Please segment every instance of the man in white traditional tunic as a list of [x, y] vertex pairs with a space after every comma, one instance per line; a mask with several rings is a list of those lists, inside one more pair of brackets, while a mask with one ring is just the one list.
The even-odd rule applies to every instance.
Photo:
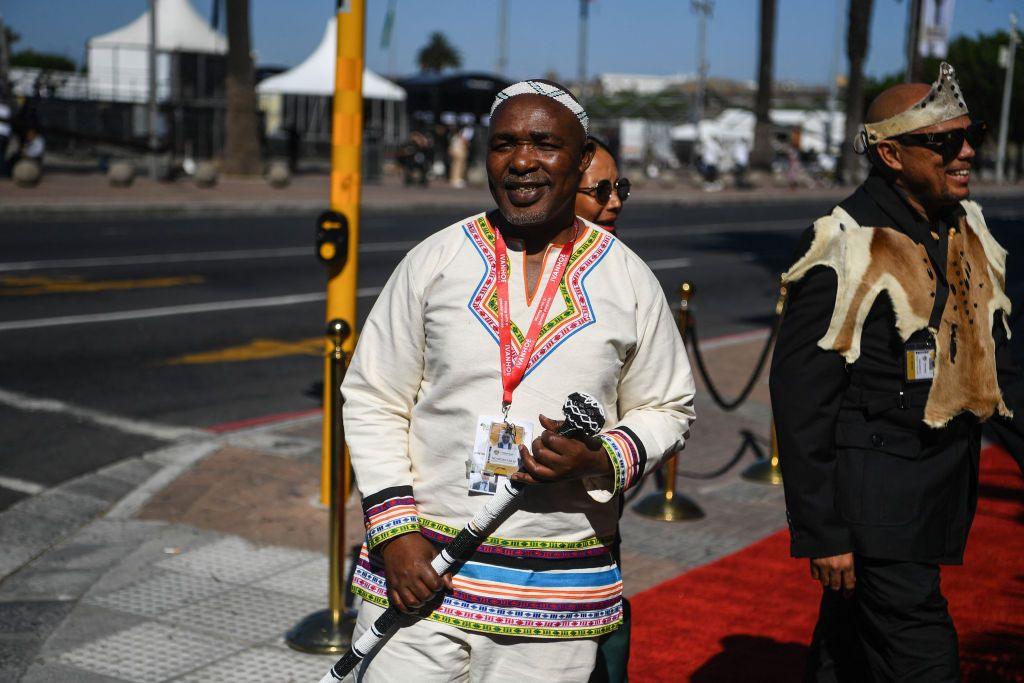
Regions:
[[[619, 495], [682, 446], [693, 417], [694, 386], [686, 354], [659, 283], [641, 259], [609, 233], [574, 215], [576, 188], [593, 155], [586, 113], [576, 100], [555, 83], [531, 81], [514, 84], [498, 95], [492, 113], [486, 170], [498, 210], [471, 216], [436, 233], [410, 251], [391, 277], [366, 321], [343, 387], [346, 435], [363, 503], [367, 532], [352, 590], [363, 598], [356, 629], [357, 638], [388, 605], [429, 615], [401, 629], [359, 669], [362, 681], [537, 681], [586, 681], [594, 668], [598, 636], [616, 629], [621, 621], [621, 575], [609, 551], [616, 528]], [[443, 545], [489, 501], [486, 484], [507, 476], [529, 484], [521, 506], [454, 576], [438, 577], [428, 563]], [[603, 404], [610, 428], [588, 443], [555, 435], [562, 402], [574, 390], [589, 393]]]

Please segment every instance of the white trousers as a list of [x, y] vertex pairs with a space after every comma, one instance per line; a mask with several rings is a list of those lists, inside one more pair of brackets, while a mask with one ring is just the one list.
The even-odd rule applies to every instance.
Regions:
[[[356, 670], [356, 682], [365, 683], [587, 683], [596, 662], [598, 646], [597, 639], [540, 639], [509, 636], [494, 636], [462, 630], [449, 625], [423, 619], [401, 628], [375, 652], [370, 654]], [[360, 606], [353, 638], [357, 639], [385, 610], [364, 600]]]

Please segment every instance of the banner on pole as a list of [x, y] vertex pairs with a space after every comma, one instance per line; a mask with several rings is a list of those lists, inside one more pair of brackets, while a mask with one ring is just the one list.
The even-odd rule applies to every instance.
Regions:
[[954, 12], [955, 0], [922, 0], [919, 30], [918, 51], [921, 56], [945, 59], [947, 55], [949, 37], [951, 30]]
[[381, 33], [380, 46], [381, 50], [390, 48], [395, 17], [395, 2], [392, 0], [389, 4], [385, 17]]

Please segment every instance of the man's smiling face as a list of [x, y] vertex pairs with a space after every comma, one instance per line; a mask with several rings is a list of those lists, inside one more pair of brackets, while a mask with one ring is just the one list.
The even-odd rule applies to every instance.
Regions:
[[571, 214], [579, 181], [593, 154], [593, 149], [585, 147], [584, 131], [575, 116], [565, 106], [546, 96], [529, 94], [515, 97], [502, 104], [491, 117], [488, 155], [486, 164], [491, 192], [503, 216], [513, 225], [526, 227], [545, 223], [566, 210]]

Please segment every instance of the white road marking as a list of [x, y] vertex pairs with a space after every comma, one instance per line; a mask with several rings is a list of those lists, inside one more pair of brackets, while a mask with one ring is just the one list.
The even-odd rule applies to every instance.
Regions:
[[652, 271], [667, 270], [689, 267], [692, 263], [691, 257], [680, 257], [678, 258], [658, 259], [647, 261], [647, 265]]
[[657, 226], [635, 229], [623, 228], [618, 231], [617, 235], [627, 243], [636, 239], [701, 236], [712, 234], [730, 232], [748, 232], [793, 231], [805, 228], [810, 225], [810, 221], [795, 220], [740, 221], [714, 224], [698, 224], [700, 227], [688, 227], [684, 221], [677, 225]]
[[30, 495], [35, 495], [44, 491], [47, 487], [34, 482], [10, 477], [0, 476], [0, 487]]
[[[46, 328], [72, 325], [122, 321], [195, 314], [292, 305], [326, 300], [325, 292], [314, 292], [302, 294], [180, 305], [92, 314], [85, 314], [0, 322], [0, 332], [7, 331]], [[357, 289], [357, 298], [365, 298], [374, 297], [380, 293], [382, 286]]]
[[[0, 263], [0, 272], [4, 272], [120, 266], [185, 263], [277, 258], [293, 258], [297, 256], [307, 256], [312, 260], [315, 256], [313, 244], [301, 247], [285, 247], [254, 249], [226, 250], [203, 252], [115, 256], [69, 259], [56, 259]], [[404, 252], [416, 245], [417, 241], [401, 241], [399, 242], [373, 242], [360, 244], [360, 253]]]
[[16, 392], [0, 389], [0, 403], [19, 410], [35, 412], [45, 412], [66, 415], [99, 425], [112, 428], [122, 432], [144, 436], [164, 441], [171, 441], [187, 438], [209, 438], [210, 434], [202, 430], [163, 424], [119, 416], [102, 411], [78, 406], [54, 399], [39, 398]]

